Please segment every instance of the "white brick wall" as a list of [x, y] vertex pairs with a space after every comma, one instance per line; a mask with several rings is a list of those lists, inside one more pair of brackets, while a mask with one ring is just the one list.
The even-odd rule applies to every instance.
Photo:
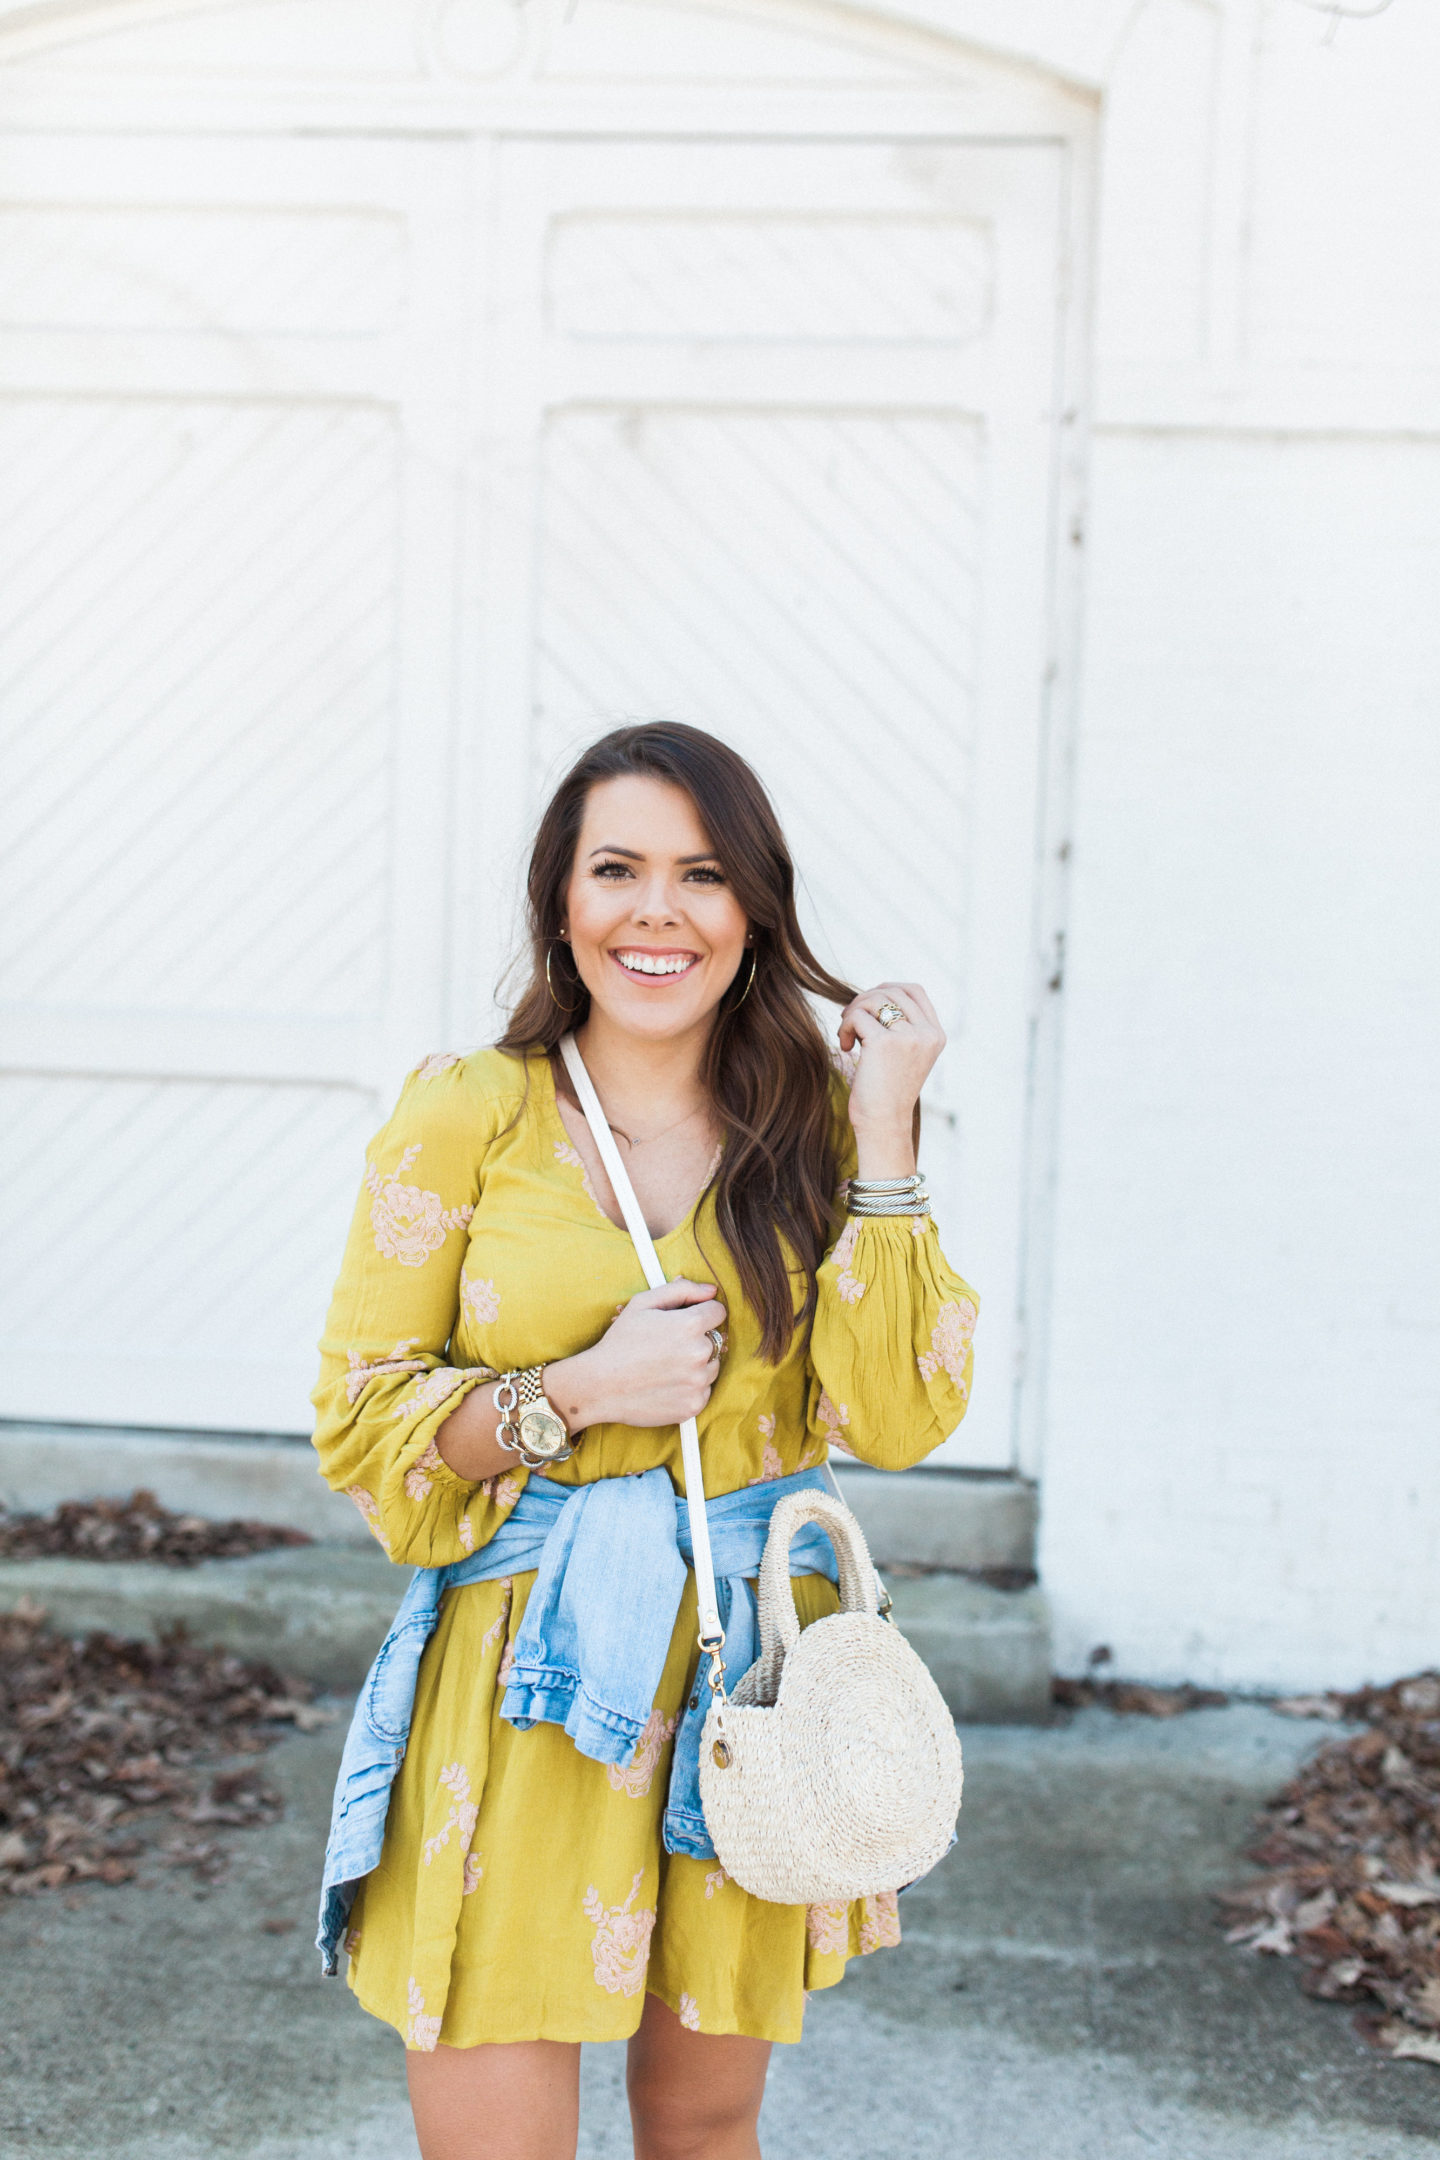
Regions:
[[[1440, 164], [1428, 101], [1440, 62], [1440, 21], [1417, 8], [1347, 25], [1326, 45], [1324, 20], [1292, 4], [1269, 8], [1251, 96], [1252, 158], [1232, 372], [1165, 386], [1110, 372], [1094, 454], [1065, 1047], [1042, 1555], [1066, 1667], [1105, 1641], [1125, 1672], [1264, 1685], [1354, 1682], [1440, 1659], [1435, 1583], [1440, 1533], [1440, 1148], [1436, 1136], [1440, 763], [1440, 292], [1434, 204]], [[1130, 288], [1112, 320], [1130, 355], [1145, 296]]]

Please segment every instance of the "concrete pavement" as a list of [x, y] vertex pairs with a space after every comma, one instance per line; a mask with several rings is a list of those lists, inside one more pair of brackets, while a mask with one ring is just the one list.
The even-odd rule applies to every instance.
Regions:
[[[1290, 1967], [1227, 1950], [1213, 1924], [1208, 1893], [1234, 1878], [1248, 1813], [1326, 1733], [1244, 1705], [1159, 1723], [1084, 1711], [1064, 1728], [966, 1728], [967, 1788], [960, 1843], [940, 1871], [902, 1901], [906, 1946], [853, 1966], [843, 1986], [813, 2000], [804, 2044], [775, 2052], [764, 2123], [766, 2160], [1413, 2160], [1440, 2151], [1440, 2071], [1371, 2054], [1354, 2035], [1348, 2012], [1303, 1998]], [[287, 1740], [267, 1761], [291, 1800], [283, 1823], [235, 1837], [231, 1880], [206, 1894], [159, 1868], [154, 1884], [6, 1902], [0, 1920], [0, 2157], [10, 2160], [191, 2160], [242, 2153], [249, 2160], [414, 2160], [398, 2040], [358, 2012], [341, 1982], [322, 1983], [310, 1941], [316, 1866], [341, 1728]], [[621, 2048], [587, 2049], [582, 2155], [597, 2160], [628, 2155]], [[289, 1933], [265, 1933], [264, 1920], [296, 1922]]]

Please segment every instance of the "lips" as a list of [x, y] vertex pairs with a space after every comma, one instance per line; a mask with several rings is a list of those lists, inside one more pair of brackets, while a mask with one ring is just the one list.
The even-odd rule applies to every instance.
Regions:
[[676, 980], [687, 974], [700, 963], [700, 956], [692, 951], [678, 950], [663, 951], [640, 948], [611, 949], [609, 956], [632, 979], [645, 981]]

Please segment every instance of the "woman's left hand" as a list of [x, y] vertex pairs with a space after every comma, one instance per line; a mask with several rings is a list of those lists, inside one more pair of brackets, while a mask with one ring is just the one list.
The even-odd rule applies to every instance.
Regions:
[[[862, 992], [842, 1013], [838, 1039], [843, 1053], [858, 1045], [860, 1054], [850, 1093], [849, 1112], [861, 1153], [860, 1176], [904, 1175], [913, 1167], [913, 1114], [923, 1083], [943, 1050], [946, 1038], [930, 998], [918, 983], [885, 982]], [[876, 1016], [887, 1007], [898, 1008], [901, 1017], [888, 1026]], [[879, 1167], [892, 1156], [905, 1158], [905, 1168], [895, 1170]]]

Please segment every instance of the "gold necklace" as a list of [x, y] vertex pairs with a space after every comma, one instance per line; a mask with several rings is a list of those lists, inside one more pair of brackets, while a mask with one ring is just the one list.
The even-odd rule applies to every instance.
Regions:
[[701, 1114], [707, 1106], [701, 1105], [686, 1114], [658, 1132], [647, 1135], [637, 1139], [627, 1134], [606, 1117], [611, 1131], [633, 1150], [636, 1146], [650, 1144], [674, 1131]]

